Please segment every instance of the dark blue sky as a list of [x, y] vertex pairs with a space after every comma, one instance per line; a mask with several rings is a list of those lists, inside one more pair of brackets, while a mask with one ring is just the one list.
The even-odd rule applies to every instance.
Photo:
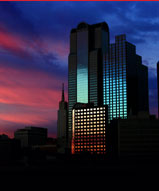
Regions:
[[56, 122], [58, 103], [60, 99], [61, 85], [63, 81], [67, 84], [67, 70], [69, 47], [69, 34], [71, 29], [77, 26], [79, 22], [84, 21], [92, 24], [104, 21], [108, 23], [110, 31], [110, 41], [114, 42], [115, 35], [126, 34], [128, 41], [136, 45], [137, 53], [143, 57], [143, 64], [147, 65], [149, 69], [149, 83], [150, 109], [151, 113], [157, 113], [157, 92], [156, 69], [156, 64], [159, 59], [159, 2], [0, 2], [0, 133], [9, 133], [12, 137], [14, 129], [22, 128], [26, 125], [35, 125], [48, 127], [50, 135], [56, 134]]

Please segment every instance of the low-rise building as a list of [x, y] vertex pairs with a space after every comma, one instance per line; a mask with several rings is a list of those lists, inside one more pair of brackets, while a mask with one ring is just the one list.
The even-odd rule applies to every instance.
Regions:
[[93, 154], [106, 154], [106, 131], [108, 124], [108, 108], [107, 106], [103, 106], [95, 107], [94, 104], [88, 104], [77, 103], [74, 107], [72, 113], [72, 154], [90, 153]]
[[150, 157], [150, 158], [159, 156], [159, 120], [150, 117], [148, 118], [139, 117], [135, 117], [133, 118], [129, 118], [125, 120], [120, 119], [111, 121], [111, 123], [109, 129], [110, 138], [109, 143], [110, 143], [108, 147], [110, 152], [112, 153], [114, 157], [121, 158], [143, 158]]
[[46, 128], [36, 127], [26, 127], [23, 129], [18, 129], [14, 134], [15, 139], [20, 140], [21, 142], [21, 147], [29, 147], [37, 145], [42, 145], [46, 144], [47, 138], [47, 130]]
[[11, 160], [19, 158], [21, 153], [20, 142], [20, 141], [13, 139], [9, 138], [7, 135], [3, 134], [1, 135], [0, 136], [0, 160]]

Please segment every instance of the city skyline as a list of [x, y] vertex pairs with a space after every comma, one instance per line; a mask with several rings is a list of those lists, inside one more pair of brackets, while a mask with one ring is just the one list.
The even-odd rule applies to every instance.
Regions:
[[[67, 69], [69, 49], [69, 34], [71, 29], [76, 27], [82, 20], [92, 24], [104, 21], [108, 23], [110, 31], [110, 42], [115, 42], [115, 35], [126, 34], [129, 41], [137, 47], [137, 53], [143, 57], [143, 64], [149, 67], [149, 88], [150, 110], [151, 114], [157, 114], [157, 95], [156, 64], [159, 59], [157, 56], [157, 44], [158, 40], [157, 32], [159, 28], [159, 21], [157, 17], [159, 13], [157, 6], [159, 2], [94, 2], [85, 2], [85, 5], [81, 2], [68, 2], [60, 4], [60, 2], [10, 2], [1, 2], [0, 5], [1, 14], [0, 19], [0, 60], [1, 72], [0, 95], [0, 133], [6, 133], [12, 136], [14, 131], [19, 128], [29, 125], [47, 127], [50, 135], [55, 136], [56, 132], [56, 126], [58, 103], [61, 97], [61, 85], [64, 81], [67, 91]], [[84, 11], [75, 18], [73, 17], [80, 12], [79, 9]], [[147, 15], [147, 10], [151, 6], [151, 11]], [[79, 10], [75, 13], [78, 4]], [[96, 10], [96, 16], [92, 10]], [[134, 19], [140, 16], [139, 20]], [[124, 8], [125, 13], [121, 12]], [[65, 15], [63, 12], [65, 9]], [[54, 17], [55, 13], [57, 17]], [[116, 22], [118, 20], [121, 22]]]

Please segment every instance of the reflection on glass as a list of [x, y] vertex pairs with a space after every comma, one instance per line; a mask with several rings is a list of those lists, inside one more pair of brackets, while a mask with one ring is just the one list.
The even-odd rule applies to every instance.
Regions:
[[79, 31], [77, 35], [77, 51], [78, 49], [77, 56], [77, 102], [88, 103], [88, 31]]

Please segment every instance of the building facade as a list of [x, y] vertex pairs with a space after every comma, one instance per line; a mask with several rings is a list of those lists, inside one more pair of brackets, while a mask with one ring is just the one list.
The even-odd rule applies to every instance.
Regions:
[[126, 41], [126, 35], [120, 35], [115, 37], [115, 44], [110, 44], [109, 53], [106, 55], [104, 69], [104, 92], [103, 90], [104, 96], [104, 104], [107, 104], [109, 107], [109, 119], [118, 118], [127, 119], [129, 114], [137, 115], [138, 111], [145, 111], [149, 112], [148, 91], [148, 68], [142, 64], [142, 58], [136, 54], [136, 47], [132, 44]]
[[58, 117], [57, 122], [57, 151], [60, 153], [65, 153], [66, 144], [67, 134], [68, 117], [68, 105], [66, 101], [65, 102], [64, 87], [64, 83], [62, 86], [62, 97], [60, 102], [59, 103]]
[[42, 145], [46, 144], [47, 138], [47, 130], [46, 128], [36, 127], [26, 127], [23, 129], [18, 129], [14, 134], [14, 138], [21, 141], [21, 147], [31, 147], [35, 145]]
[[94, 104], [86, 104], [78, 103], [73, 107], [72, 116], [72, 142], [71, 146], [72, 154], [90, 153], [91, 154], [106, 154], [106, 137], [108, 122], [108, 107], [106, 106], [94, 106]]
[[93, 102], [95, 106], [103, 105], [103, 72], [104, 62], [105, 56], [108, 51], [109, 41], [109, 29], [107, 24], [104, 22], [99, 24], [90, 25], [86, 23], [80, 23], [76, 28], [71, 30], [70, 37], [70, 51], [69, 58], [68, 81], [68, 138], [69, 144], [71, 144], [72, 136], [72, 111], [73, 107], [77, 102], [84, 103], [88, 103]]
[[148, 116], [145, 117], [141, 116], [135, 116], [137, 117], [132, 117], [125, 120], [121, 119], [112, 120], [110, 124], [109, 133], [110, 133], [109, 138], [110, 136], [110, 145], [108, 145], [108, 147], [112, 152], [113, 156], [116, 158], [128, 158], [132, 159], [137, 158], [142, 158], [146, 159], [148, 157], [154, 159], [156, 158], [154, 157], [159, 157], [159, 120], [155, 119], [154, 117]]

